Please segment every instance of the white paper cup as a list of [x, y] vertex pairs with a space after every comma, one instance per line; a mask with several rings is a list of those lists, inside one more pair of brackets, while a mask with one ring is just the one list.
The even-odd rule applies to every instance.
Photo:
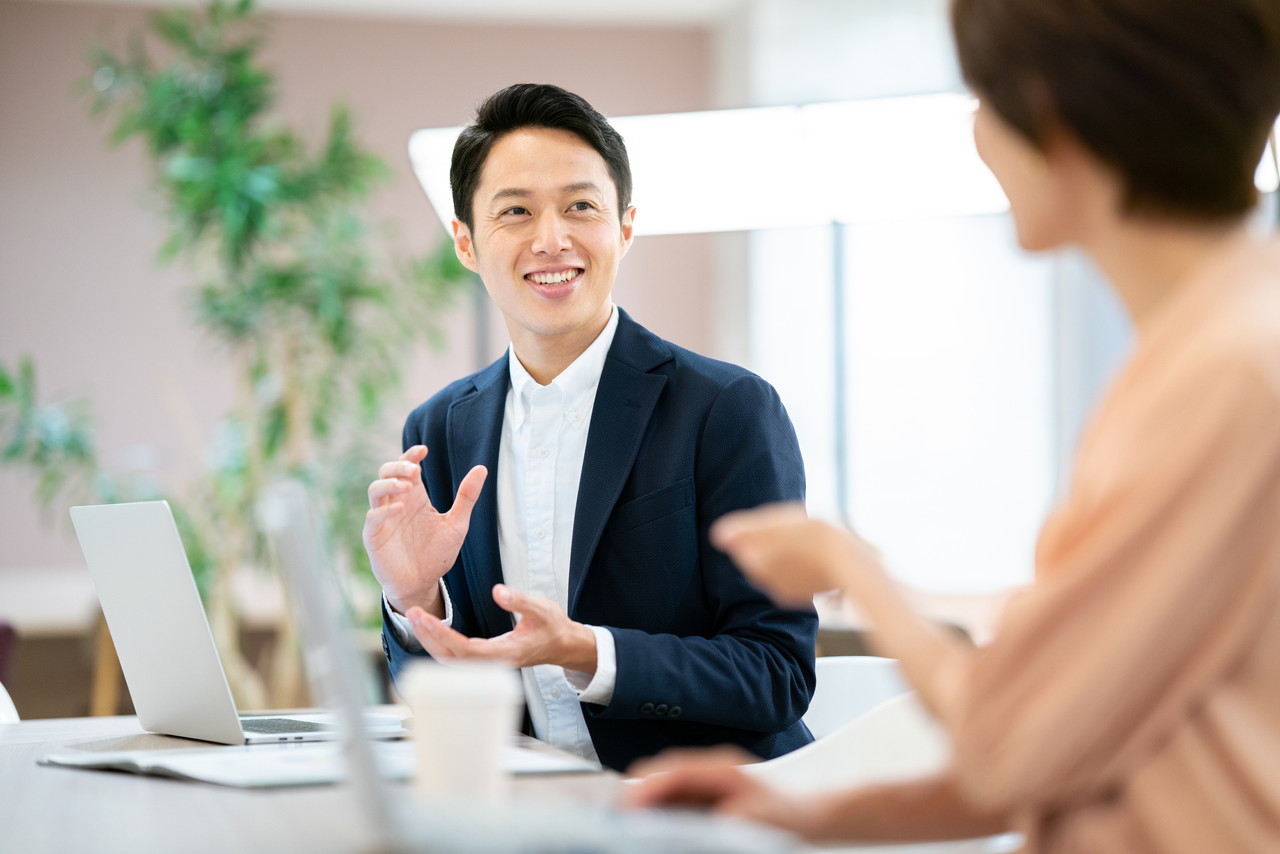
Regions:
[[523, 703], [521, 683], [517, 672], [504, 665], [480, 663], [449, 665], [426, 661], [410, 663], [397, 681], [397, 690], [413, 712], [412, 737], [415, 743], [415, 788], [423, 797], [472, 801], [499, 801], [506, 793], [508, 777], [503, 768], [503, 754], [519, 724], [519, 713]]

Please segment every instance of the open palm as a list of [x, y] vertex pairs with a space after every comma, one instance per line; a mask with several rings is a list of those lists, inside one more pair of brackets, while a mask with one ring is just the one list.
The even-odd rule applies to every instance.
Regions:
[[369, 554], [373, 571], [393, 608], [403, 613], [414, 604], [431, 611], [438, 597], [438, 581], [454, 564], [469, 527], [471, 511], [479, 495], [487, 473], [483, 466], [476, 466], [464, 478], [449, 512], [439, 513], [432, 504], [422, 480], [420, 464], [428, 452], [424, 445], [410, 447], [398, 460], [385, 463], [379, 468], [379, 478], [369, 486], [370, 509], [367, 514], [363, 534], [364, 544]]

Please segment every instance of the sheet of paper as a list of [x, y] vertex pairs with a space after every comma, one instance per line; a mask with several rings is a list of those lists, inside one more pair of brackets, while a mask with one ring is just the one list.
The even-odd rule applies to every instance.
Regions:
[[[68, 751], [47, 755], [40, 760], [43, 764], [114, 770], [181, 778], [235, 787], [251, 788], [327, 784], [346, 779], [347, 769], [340, 742], [314, 742], [297, 744], [209, 747], [169, 750], [93, 751]], [[511, 745], [504, 752], [504, 766], [509, 773], [520, 775], [595, 771], [598, 767], [585, 760]], [[412, 778], [414, 761], [412, 741], [374, 743], [375, 757], [388, 778], [402, 780]]]

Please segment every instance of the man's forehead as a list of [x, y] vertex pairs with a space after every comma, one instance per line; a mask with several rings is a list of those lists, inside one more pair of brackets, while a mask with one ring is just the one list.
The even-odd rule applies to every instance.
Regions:
[[578, 135], [566, 130], [530, 127], [513, 130], [497, 139], [490, 148], [481, 168], [477, 191], [484, 199], [545, 189], [549, 186], [564, 191], [613, 188], [613, 181], [604, 158], [589, 144]]

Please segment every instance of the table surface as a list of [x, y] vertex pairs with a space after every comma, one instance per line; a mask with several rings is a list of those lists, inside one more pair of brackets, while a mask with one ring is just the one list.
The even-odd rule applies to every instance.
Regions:
[[[37, 760], [51, 752], [194, 748], [221, 749], [216, 745], [144, 732], [134, 716], [32, 720], [0, 725], [0, 852], [114, 854], [233, 852], [305, 852], [311, 854], [369, 852], [369, 833], [352, 789], [344, 784], [268, 789], [240, 789], [138, 774], [40, 765]], [[625, 782], [613, 771], [517, 776], [511, 786], [511, 802], [534, 809], [549, 808], [556, 812], [567, 805], [606, 806], [615, 803]], [[827, 854], [1001, 854], [1017, 847], [1015, 838], [935, 843], [819, 846]], [[391, 783], [388, 791], [410, 809], [413, 793], [408, 783]], [[555, 750], [535, 741], [529, 749]]]
[[[54, 751], [192, 748], [203, 743], [143, 732], [134, 716], [35, 720], [0, 726], [0, 852], [75, 852], [145, 854], [152, 852], [309, 852], [361, 852], [367, 842], [363, 821], [351, 789], [344, 785], [245, 790], [143, 775], [38, 765], [39, 758]], [[617, 773], [603, 772], [516, 777], [511, 796], [516, 799], [603, 804], [613, 801], [622, 782]], [[411, 798], [409, 784], [393, 783], [390, 790], [397, 797]]]

